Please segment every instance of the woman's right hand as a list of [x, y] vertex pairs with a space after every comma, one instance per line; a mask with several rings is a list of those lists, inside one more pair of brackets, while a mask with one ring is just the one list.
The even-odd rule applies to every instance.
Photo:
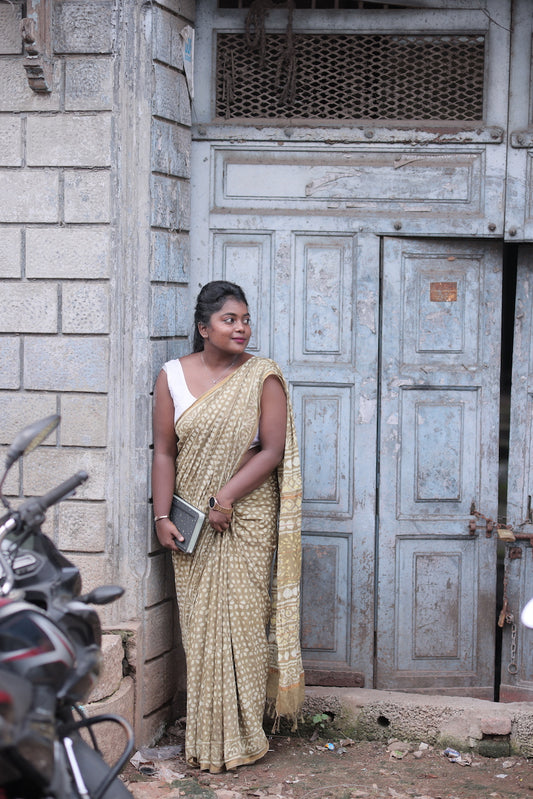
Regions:
[[185, 540], [179, 531], [172, 522], [168, 518], [164, 518], [155, 523], [157, 537], [160, 543], [163, 547], [174, 551], [180, 550], [176, 543], [177, 538], [180, 542]]

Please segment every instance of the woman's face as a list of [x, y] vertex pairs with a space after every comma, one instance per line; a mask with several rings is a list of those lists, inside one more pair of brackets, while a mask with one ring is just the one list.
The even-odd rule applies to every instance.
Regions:
[[208, 325], [199, 325], [200, 334], [204, 337], [204, 346], [211, 346], [229, 353], [237, 354], [245, 350], [251, 336], [250, 315], [246, 304], [234, 298], [229, 297], [219, 311], [213, 312]]

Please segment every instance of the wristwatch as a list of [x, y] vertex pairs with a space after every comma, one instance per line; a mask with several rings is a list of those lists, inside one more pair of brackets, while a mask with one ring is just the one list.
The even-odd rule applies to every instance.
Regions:
[[233, 507], [227, 508], [220, 505], [215, 497], [211, 496], [208, 501], [209, 508], [212, 510], [218, 511], [226, 515], [231, 515], [233, 511]]

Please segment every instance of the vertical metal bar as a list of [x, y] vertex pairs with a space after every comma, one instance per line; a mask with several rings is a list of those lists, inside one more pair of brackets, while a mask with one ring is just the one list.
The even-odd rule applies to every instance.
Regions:
[[82, 776], [74, 751], [73, 742], [71, 738], [65, 736], [63, 743], [74, 779], [76, 784], [76, 788], [81, 798], [82, 799], [90, 799], [90, 795]]

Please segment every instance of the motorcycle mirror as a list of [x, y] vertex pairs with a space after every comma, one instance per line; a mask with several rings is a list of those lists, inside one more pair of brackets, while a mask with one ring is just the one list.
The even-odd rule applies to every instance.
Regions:
[[19, 433], [7, 451], [5, 463], [6, 471], [22, 455], [30, 452], [42, 442], [58, 425], [60, 421], [60, 415], [53, 414], [26, 427]]
[[97, 587], [87, 594], [79, 597], [79, 600], [87, 604], [104, 605], [114, 601], [124, 594], [124, 587], [113, 585]]
[[36, 447], [58, 426], [61, 417], [57, 414], [53, 414], [26, 427], [17, 435], [7, 451], [5, 461], [5, 469], [0, 481], [0, 501], [5, 508], [10, 509], [10, 504], [4, 496], [2, 491], [4, 482], [10, 468], [16, 460], [24, 454], [30, 452]]

